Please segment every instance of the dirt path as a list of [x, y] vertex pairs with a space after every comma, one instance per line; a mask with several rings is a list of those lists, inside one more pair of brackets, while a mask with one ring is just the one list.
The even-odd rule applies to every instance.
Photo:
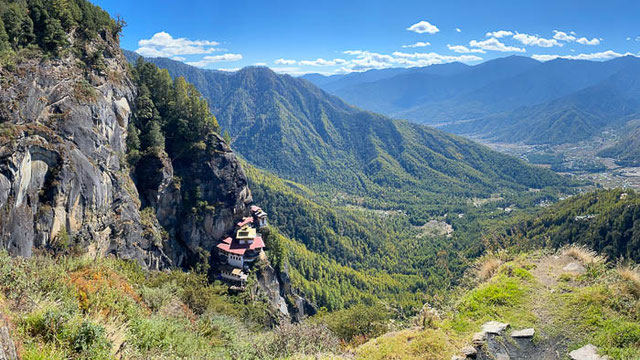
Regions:
[[574, 263], [579, 264], [579, 261], [569, 256], [562, 254], [544, 255], [532, 263], [536, 266], [530, 272], [538, 282], [536, 292], [534, 298], [532, 311], [538, 319], [538, 325], [536, 331], [539, 335], [540, 342], [543, 352], [541, 359], [563, 359], [562, 354], [566, 353], [566, 348], [561, 337], [551, 334], [554, 327], [554, 318], [553, 313], [557, 304], [552, 300], [556, 291], [562, 275], [570, 273], [577, 276], [577, 272], [564, 270], [568, 265]]

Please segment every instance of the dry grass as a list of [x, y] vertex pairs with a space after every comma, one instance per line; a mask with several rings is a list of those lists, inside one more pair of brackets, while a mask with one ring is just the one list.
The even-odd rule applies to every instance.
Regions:
[[606, 258], [597, 254], [595, 251], [591, 250], [584, 246], [580, 245], [571, 245], [567, 247], [562, 251], [563, 255], [569, 256], [581, 262], [586, 265], [596, 264], [600, 264], [605, 262]]
[[483, 263], [478, 266], [478, 275], [483, 281], [488, 279], [492, 277], [503, 262], [499, 259], [495, 258], [487, 258]]
[[635, 297], [640, 298], [640, 268], [636, 266], [635, 267], [631, 266], [618, 266], [617, 271], [618, 275], [627, 283], [627, 287], [630, 293], [634, 295]]

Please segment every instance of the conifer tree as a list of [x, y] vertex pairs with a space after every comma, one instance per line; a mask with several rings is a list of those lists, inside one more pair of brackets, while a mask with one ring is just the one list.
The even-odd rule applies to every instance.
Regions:
[[8, 36], [5, 30], [4, 23], [1, 17], [0, 18], [0, 54], [10, 49], [9, 37]]
[[224, 139], [226, 143], [230, 145], [232, 140], [230, 136], [230, 135], [226, 129], [223, 133], [223, 139]]

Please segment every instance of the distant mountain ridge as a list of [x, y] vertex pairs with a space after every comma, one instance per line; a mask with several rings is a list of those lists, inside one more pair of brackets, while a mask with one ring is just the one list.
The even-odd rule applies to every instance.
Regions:
[[209, 101], [212, 109], [223, 129], [227, 130], [233, 139], [233, 147], [252, 164], [271, 171], [282, 177], [309, 185], [332, 183], [348, 192], [355, 193], [387, 192], [389, 188], [396, 188], [402, 193], [417, 192], [427, 194], [456, 193], [470, 197], [474, 193], [488, 195], [500, 187], [523, 189], [548, 185], [559, 181], [550, 173], [530, 167], [516, 159], [502, 155], [470, 141], [419, 125], [389, 118], [353, 107], [321, 90], [309, 82], [286, 75], [279, 75], [264, 67], [251, 67], [230, 73], [198, 69], [181, 63], [165, 59], [147, 59], [162, 67], [166, 67], [172, 76], [184, 76], [198, 88]]
[[448, 131], [461, 134], [478, 136], [499, 141], [555, 144], [584, 140], [600, 132], [607, 127], [619, 127], [635, 117], [638, 110], [635, 100], [640, 76], [640, 60], [632, 55], [603, 62], [559, 59], [541, 63], [526, 57], [512, 56], [493, 60], [450, 74], [439, 73], [435, 67], [428, 76], [421, 73], [422, 69], [406, 70], [400, 74], [373, 81], [356, 82], [352, 79], [372, 78], [376, 73], [352, 75], [350, 81], [333, 78], [330, 83], [322, 82], [329, 78], [305, 77], [327, 91], [344, 99], [348, 102], [395, 117], [408, 119], [420, 123], [439, 125]]

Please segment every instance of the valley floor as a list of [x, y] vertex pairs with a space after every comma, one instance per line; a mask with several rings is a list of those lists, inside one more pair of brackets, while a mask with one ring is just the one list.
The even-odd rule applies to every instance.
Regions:
[[640, 167], [630, 167], [617, 165], [614, 159], [598, 156], [598, 152], [615, 144], [620, 137], [614, 130], [606, 130], [601, 135], [589, 140], [575, 143], [558, 145], [533, 145], [500, 143], [481, 138], [472, 137], [473, 140], [480, 142], [497, 151], [521, 158], [539, 166], [552, 169], [565, 174], [569, 174], [578, 179], [586, 180], [608, 189], [617, 188], [625, 188], [640, 189]]

